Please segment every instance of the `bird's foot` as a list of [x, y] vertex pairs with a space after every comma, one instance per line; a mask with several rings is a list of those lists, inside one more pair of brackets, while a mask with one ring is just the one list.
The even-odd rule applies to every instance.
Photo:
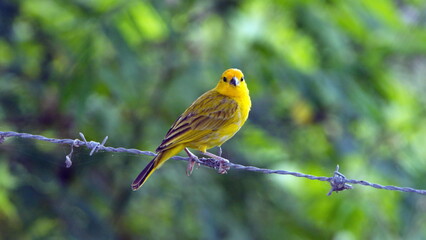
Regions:
[[227, 173], [227, 172], [230, 168], [229, 164], [229, 160], [226, 159], [208, 152], [207, 152], [202, 153], [206, 156], [210, 157], [218, 161], [219, 165], [217, 168], [219, 174], [223, 174]]
[[200, 164], [197, 156], [195, 155], [186, 148], [185, 149], [185, 150], [189, 157], [189, 159], [186, 171], [187, 176], [190, 176], [192, 174], [195, 163], [197, 163], [197, 169], [199, 168]]
[[221, 174], [226, 174], [229, 169], [230, 169], [229, 162], [227, 159], [224, 159], [220, 161], [219, 164], [218, 173]]

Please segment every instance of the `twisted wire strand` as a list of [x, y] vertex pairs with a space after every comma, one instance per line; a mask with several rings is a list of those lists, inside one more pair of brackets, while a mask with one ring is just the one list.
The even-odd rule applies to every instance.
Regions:
[[[348, 179], [341, 173], [340, 174], [338, 165], [332, 177], [317, 176], [296, 172], [284, 170], [275, 170], [243, 165], [230, 162], [225, 164], [227, 168], [254, 172], [266, 174], [270, 174], [289, 175], [297, 177], [306, 178], [312, 180], [325, 181], [330, 183], [331, 189], [327, 195], [331, 195], [333, 192], [337, 192], [354, 188], [349, 184], [357, 184], [385, 190], [407, 192], [426, 195], [426, 190], [410, 188], [411, 187], [402, 187], [387, 185], [382, 185], [362, 180]], [[104, 146], [108, 138], [106, 136], [101, 143], [93, 141], [87, 141], [84, 135], [80, 133], [82, 140], [78, 139], [60, 139], [50, 138], [39, 135], [9, 131], [4, 132], [0, 130], [0, 144], [4, 142], [7, 137], [15, 137], [39, 140], [52, 143], [70, 145], [71, 147], [71, 152], [66, 157], [65, 163], [66, 167], [71, 167], [72, 163], [71, 159], [74, 147], [86, 146], [90, 151], [91, 149], [90, 156], [98, 151], [113, 152], [128, 153], [142, 155], [153, 156], [157, 155], [153, 152], [147, 151], [143, 151], [136, 149], [129, 149], [121, 147], [110, 147]], [[222, 163], [212, 158], [203, 158], [195, 159], [200, 164], [217, 170], [223, 167]], [[190, 161], [189, 157], [174, 156], [170, 159], [182, 161]]]

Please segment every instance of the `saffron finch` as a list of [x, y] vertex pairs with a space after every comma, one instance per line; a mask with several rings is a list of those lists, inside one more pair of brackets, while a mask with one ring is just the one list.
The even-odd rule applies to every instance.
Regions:
[[[188, 148], [196, 149], [202, 152], [203, 154], [221, 161], [226, 161], [225, 159], [207, 152], [208, 149], [221, 145], [235, 135], [235, 134], [243, 125], [247, 119], [251, 106], [251, 102], [248, 89], [243, 74], [240, 70], [232, 68], [225, 71], [222, 75], [216, 87], [200, 96], [184, 113], [179, 116], [165, 136], [162, 142], [156, 150], [157, 154], [151, 162], [144, 168], [131, 185], [133, 190], [139, 189], [157, 168], [170, 158], [183, 150], [186, 151], [191, 160], [188, 165], [187, 174], [191, 172], [195, 162], [196, 156], [189, 151]], [[224, 173], [227, 171], [219, 168], [219, 173]]]

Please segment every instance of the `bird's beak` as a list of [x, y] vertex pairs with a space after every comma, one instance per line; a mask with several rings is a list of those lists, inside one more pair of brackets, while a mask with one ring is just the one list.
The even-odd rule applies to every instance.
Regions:
[[234, 77], [230, 80], [230, 84], [234, 85], [235, 86], [239, 85], [240, 81], [235, 77]]

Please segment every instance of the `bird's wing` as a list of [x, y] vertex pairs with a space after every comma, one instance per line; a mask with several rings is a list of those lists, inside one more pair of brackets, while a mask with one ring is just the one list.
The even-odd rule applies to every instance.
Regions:
[[238, 109], [238, 103], [231, 98], [220, 94], [214, 91], [209, 91], [198, 98], [174, 123], [166, 135], [161, 144], [156, 151], [162, 151], [170, 148], [176, 145], [197, 140], [218, 129], [231, 123]]

